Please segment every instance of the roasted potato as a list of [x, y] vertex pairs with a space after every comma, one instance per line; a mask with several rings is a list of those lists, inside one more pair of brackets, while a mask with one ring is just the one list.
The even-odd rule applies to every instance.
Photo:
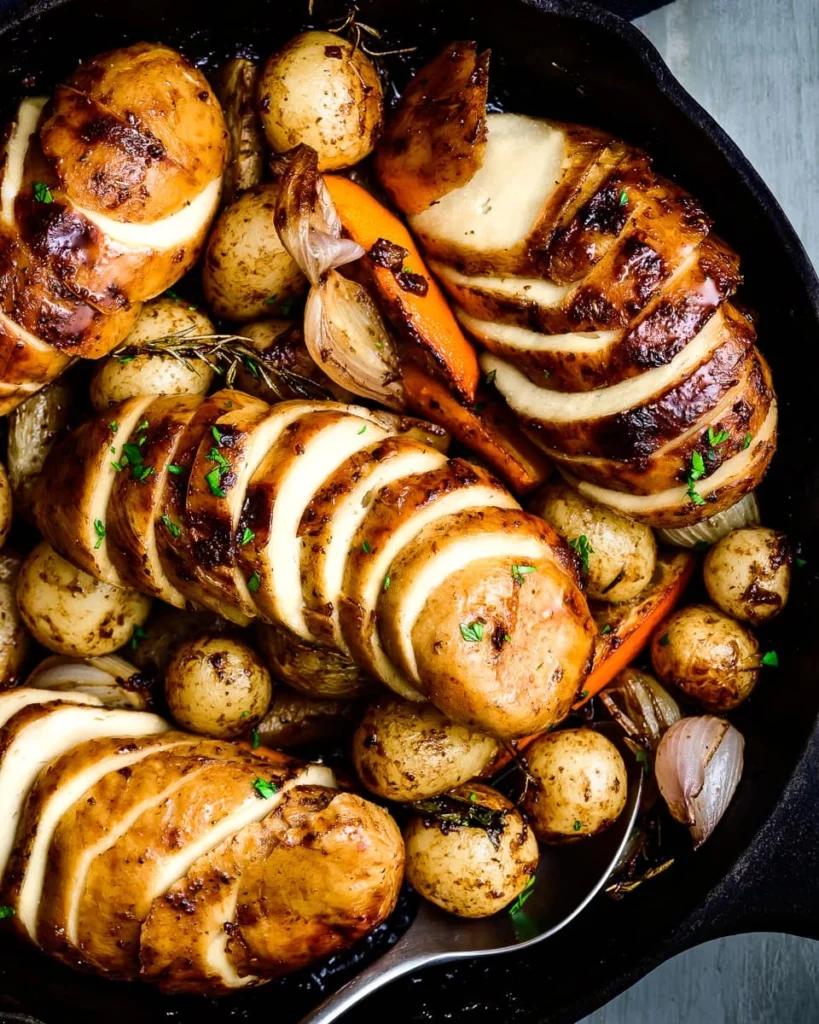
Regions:
[[211, 635], [225, 633], [241, 637], [236, 626], [212, 612], [203, 610], [195, 611], [176, 609], [167, 609], [146, 623], [136, 643], [129, 649], [128, 658], [141, 670], [163, 679], [167, 666], [176, 649], [181, 643], [205, 632]]
[[527, 749], [526, 756], [532, 781], [527, 789], [524, 801], [525, 811], [539, 840], [549, 843], [561, 843], [590, 836], [602, 831], [617, 819], [625, 807], [628, 792], [626, 767], [619, 751], [607, 737], [593, 729], [582, 728], [557, 731], [540, 737]]
[[284, 686], [276, 688], [266, 714], [256, 728], [260, 742], [266, 746], [278, 749], [297, 747], [318, 742], [337, 740], [351, 732], [362, 710], [355, 701], [310, 697]]
[[184, 642], [175, 649], [166, 669], [165, 690], [168, 706], [174, 719], [185, 728], [194, 732], [219, 738], [235, 737], [261, 721], [271, 701], [272, 689], [270, 674], [254, 650], [238, 639], [225, 635], [205, 633]]
[[587, 573], [587, 596], [593, 599], [614, 603], [630, 600], [638, 596], [651, 580], [656, 562], [656, 544], [652, 531], [647, 527], [625, 518], [583, 497], [565, 482], [555, 481], [544, 486], [530, 502], [529, 510], [545, 519], [575, 549]]
[[69, 563], [43, 540], [25, 559], [17, 578], [16, 595], [21, 617], [34, 638], [50, 650], [60, 654], [90, 656], [110, 653], [138, 634], [150, 611], [150, 599], [134, 591], [121, 589], [100, 581]]
[[17, 603], [15, 585], [23, 560], [17, 553], [3, 551], [0, 555], [0, 689], [12, 686], [19, 682], [21, 669], [25, 662], [30, 649], [30, 637], [23, 623]]
[[654, 633], [651, 644], [651, 659], [656, 673], [665, 684], [675, 686], [687, 696], [709, 711], [722, 712], [735, 708], [747, 698], [758, 681], [760, 666], [759, 646], [755, 637], [748, 629], [711, 605], [697, 604], [680, 609], [663, 622]]
[[210, 234], [204, 258], [202, 280], [206, 300], [213, 313], [225, 319], [244, 322], [265, 316], [282, 316], [292, 300], [306, 292], [307, 280], [282, 244], [274, 224], [274, 211], [278, 185], [268, 182], [243, 193], [221, 213]]
[[401, 802], [409, 802], [442, 794], [481, 774], [498, 752], [500, 744], [493, 738], [452, 722], [430, 704], [416, 704], [393, 697], [384, 696], [371, 703], [353, 737], [352, 758], [360, 780], [368, 790], [386, 799]]
[[736, 529], [717, 542], [708, 552], [703, 569], [705, 586], [711, 599], [722, 611], [736, 619], [758, 625], [776, 616], [787, 602], [790, 585], [792, 556], [787, 539], [782, 532], [759, 526]]
[[406, 879], [422, 896], [453, 914], [469, 918], [491, 916], [511, 903], [527, 885], [537, 869], [538, 849], [535, 837], [514, 805], [494, 789], [481, 784], [469, 784], [460, 787], [447, 796], [424, 801], [405, 829], [406, 863]]
[[376, 688], [376, 683], [347, 658], [332, 649], [298, 640], [288, 632], [273, 625], [259, 624], [256, 629], [256, 638], [259, 649], [272, 674], [305, 695], [318, 698], [352, 699], [370, 693]]
[[12, 492], [8, 476], [4, 465], [0, 462], [0, 547], [3, 546], [7, 537], [12, 524], [13, 515], [12, 500]]
[[133, 347], [135, 354], [124, 363], [121, 358], [108, 357], [98, 361], [90, 382], [90, 397], [95, 410], [100, 412], [129, 398], [139, 395], [205, 394], [209, 389], [214, 377], [214, 371], [200, 360], [185, 363], [175, 356], [152, 353], [139, 354], [139, 349], [146, 344], [174, 335], [180, 335], [186, 338], [214, 334], [214, 325], [204, 313], [184, 300], [164, 296], [145, 304], [135, 325], [123, 344]]
[[259, 73], [255, 64], [246, 58], [235, 58], [226, 62], [214, 76], [213, 86], [222, 108], [228, 133], [229, 147], [228, 160], [223, 179], [222, 202], [231, 202], [237, 194], [260, 183], [264, 173], [265, 149], [264, 136], [256, 103]]
[[308, 31], [294, 37], [267, 60], [259, 80], [259, 104], [263, 126], [270, 145], [276, 153], [284, 152], [303, 142], [317, 151], [319, 170], [337, 170], [358, 163], [373, 151], [382, 129], [384, 109], [383, 89], [376, 69], [363, 51], [342, 37], [328, 32]]
[[35, 394], [16, 408], [8, 418], [8, 442], [7, 455], [8, 475], [16, 506], [26, 514], [30, 512], [33, 487], [54, 442], [70, 423], [75, 395], [71, 385], [64, 376]]

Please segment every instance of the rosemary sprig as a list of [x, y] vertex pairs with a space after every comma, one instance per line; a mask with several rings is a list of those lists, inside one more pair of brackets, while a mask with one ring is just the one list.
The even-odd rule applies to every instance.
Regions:
[[260, 380], [280, 398], [300, 397], [320, 400], [334, 397], [328, 391], [315, 381], [282, 367], [274, 367], [264, 361], [250, 339], [236, 334], [193, 334], [194, 326], [148, 342], [139, 346], [123, 345], [111, 352], [111, 357], [128, 360], [137, 355], [166, 355], [177, 359], [190, 370], [197, 372], [194, 362], [200, 360], [216, 373], [224, 376], [225, 386], [232, 387], [240, 365]]
[[[382, 57], [391, 55], [415, 52], [418, 47], [411, 47], [382, 50], [374, 50], [366, 43], [366, 37], [377, 40], [382, 39], [382, 33], [373, 27], [362, 22], [358, 19], [359, 11], [356, 2], [348, 5], [346, 16], [328, 21], [327, 30], [332, 33], [343, 35], [353, 43], [353, 50], [361, 49], [367, 55], [373, 57]], [[310, 17], [313, 13], [313, 0], [308, 0], [308, 13]]]

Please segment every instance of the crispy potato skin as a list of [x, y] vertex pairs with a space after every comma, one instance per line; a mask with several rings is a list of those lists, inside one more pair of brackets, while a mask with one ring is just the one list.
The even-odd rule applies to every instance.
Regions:
[[481, 784], [473, 783], [458, 787], [451, 796], [505, 813], [505, 819], [497, 850], [484, 829], [442, 823], [420, 814], [414, 816], [404, 830], [407, 862], [407, 880], [422, 896], [451, 913], [468, 918], [481, 918], [497, 913], [514, 900], [526, 886], [537, 870], [538, 848], [534, 834], [513, 804], [495, 790]]
[[100, 581], [77, 568], [60, 556], [46, 541], [42, 541], [25, 560], [17, 578], [16, 595], [22, 620], [36, 640], [52, 651], [61, 654], [87, 656], [111, 653], [129, 640], [136, 626], [141, 626], [147, 619], [151, 605], [150, 599], [134, 591], [123, 590]]
[[717, 713], [731, 710], [739, 705], [750, 695], [758, 680], [760, 672], [759, 644], [747, 628], [710, 605], [696, 604], [677, 611], [658, 627], [651, 641], [651, 658], [655, 671], [662, 682], [676, 687], [707, 710]]
[[317, 151], [319, 170], [336, 170], [356, 164], [372, 152], [381, 132], [383, 119], [383, 89], [376, 69], [364, 52], [339, 35], [320, 31], [308, 31], [292, 38], [282, 48], [271, 55], [261, 72], [258, 95], [262, 122], [267, 139], [275, 153], [284, 152], [303, 142]]
[[396, 697], [382, 697], [370, 704], [353, 736], [352, 757], [359, 779], [368, 790], [383, 798], [399, 802], [409, 802], [444, 793], [481, 774], [501, 748], [493, 738], [452, 722], [432, 705], [411, 703]]
[[736, 619], [755, 625], [765, 622], [779, 614], [786, 604], [790, 587], [792, 556], [787, 537], [781, 532], [766, 527], [749, 527], [736, 530], [719, 540], [709, 551], [703, 567], [704, 581], [710, 598], [719, 609]]
[[235, 321], [248, 321], [268, 315], [277, 316], [283, 302], [301, 296], [307, 290], [307, 280], [282, 244], [275, 227], [273, 217], [278, 187], [275, 183], [266, 183], [246, 191], [221, 213], [210, 234], [204, 257], [202, 283], [207, 303], [216, 316]]
[[549, 522], [568, 544], [577, 544], [580, 537], [586, 537], [588, 545], [587, 596], [592, 599], [614, 603], [635, 599], [650, 582], [656, 563], [656, 544], [652, 531], [646, 526], [638, 524], [586, 499], [561, 480], [545, 485], [529, 503], [529, 509]]
[[181, 726], [193, 732], [219, 738], [235, 737], [258, 724], [269, 707], [272, 694], [272, 685], [270, 675], [254, 650], [238, 639], [225, 635], [204, 634], [180, 644], [173, 653], [166, 670], [165, 691], [170, 712]]
[[546, 843], [562, 843], [595, 835], [611, 825], [624, 810], [628, 792], [626, 768], [621, 754], [609, 739], [592, 729], [565, 729], [541, 737], [527, 748], [526, 758], [534, 784], [527, 788], [524, 805], [527, 816], [538, 838]]

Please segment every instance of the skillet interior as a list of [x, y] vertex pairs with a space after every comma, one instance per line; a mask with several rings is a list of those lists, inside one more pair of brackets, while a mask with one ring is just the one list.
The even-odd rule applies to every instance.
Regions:
[[[388, 43], [421, 43], [424, 56], [452, 38], [477, 38], [494, 49], [492, 78], [497, 96], [508, 109], [576, 120], [608, 129], [653, 152], [659, 168], [692, 190], [716, 219], [717, 230], [742, 254], [745, 273], [744, 300], [759, 312], [760, 345], [772, 363], [781, 400], [780, 449], [762, 493], [764, 519], [801, 542], [809, 566], [797, 575], [789, 611], [762, 640], [779, 651], [780, 670], [771, 672], [734, 720], [746, 737], [746, 771], [740, 790], [718, 832], [698, 855], [616, 905], [602, 899], [564, 933], [524, 956], [432, 969], [416, 981], [398, 982], [368, 1002], [366, 1013], [388, 1013], [393, 1021], [460, 1019], [468, 1008], [474, 1021], [570, 1019], [580, 1015], [669, 954], [707, 934], [692, 932], [692, 911], [703, 905], [725, 918], [710, 922], [712, 935], [732, 929], [742, 873], [753, 872], [761, 843], [742, 861], [758, 829], [769, 820], [813, 728], [819, 702], [813, 666], [819, 665], [819, 632], [812, 621], [817, 581], [811, 575], [819, 557], [812, 538], [819, 499], [816, 426], [808, 415], [819, 376], [819, 285], [777, 205], [713, 123], [684, 95], [649, 46], [629, 26], [581, 4], [492, 2], [488, 0], [374, 0], [360, 3], [364, 22], [391, 29]], [[261, 57], [305, 24], [307, 0], [237, 0], [208, 7], [199, 0], [41, 1], [21, 8], [32, 15], [0, 35], [0, 87], [8, 104], [21, 94], [50, 88], [80, 58], [140, 38], [165, 40], [207, 67], [237, 53]], [[157, 1019], [204, 1024], [230, 1018], [295, 1020], [320, 999], [323, 985], [335, 986], [355, 968], [353, 955], [337, 961], [333, 976], [292, 978], [225, 1003], [162, 999], [155, 991], [83, 978], [30, 953], [15, 943], [3, 943], [0, 961], [0, 1008], [37, 1015], [50, 1023], [75, 1015], [95, 1024], [115, 1017], [122, 1024]], [[317, 3], [316, 22], [339, 9]]]

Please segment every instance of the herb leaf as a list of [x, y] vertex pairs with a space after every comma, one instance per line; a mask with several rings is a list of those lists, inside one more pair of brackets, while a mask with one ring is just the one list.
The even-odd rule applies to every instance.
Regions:
[[95, 519], [93, 524], [98, 538], [96, 543], [94, 546], [95, 550], [101, 548], [102, 542], [106, 535], [106, 530], [102, 521], [98, 519]]
[[469, 624], [463, 623], [460, 624], [460, 631], [463, 639], [468, 642], [479, 642], [483, 639], [484, 627], [482, 623], [476, 621]]
[[509, 914], [512, 915], [518, 914], [533, 892], [536, 881], [536, 877], [532, 875], [524, 888], [514, 902], [509, 906]]
[[579, 537], [569, 541], [569, 546], [576, 551], [583, 565], [584, 571], [589, 572], [589, 556], [595, 552], [588, 539], [584, 534]]
[[49, 204], [53, 202], [53, 196], [49, 187], [47, 184], [41, 181], [33, 182], [33, 193], [35, 200], [42, 203]]
[[260, 778], [256, 778], [252, 784], [262, 798], [267, 799], [271, 798], [278, 790], [278, 786], [273, 782]]
[[251, 593], [259, 592], [260, 584], [260, 577], [257, 571], [254, 571], [247, 582], [248, 588]]
[[411, 805], [413, 809], [424, 816], [425, 821], [436, 822], [444, 833], [449, 829], [466, 828], [483, 829], [495, 849], [499, 848], [501, 838], [505, 825], [506, 811], [489, 808], [472, 799], [472, 793], [469, 800], [451, 795], [444, 795], [418, 801]]
[[258, 749], [260, 742], [260, 734], [258, 729], [254, 729], [252, 733], [252, 750]]
[[13, 907], [6, 905], [2, 905], [0, 908], [0, 920], [6, 919], [14, 916], [15, 912]]
[[768, 667], [779, 667], [778, 653], [774, 650], [772, 650], [762, 655], [761, 664]]
[[249, 527], [245, 527], [240, 540], [240, 544], [243, 546], [251, 542], [255, 538], [255, 534]]
[[524, 576], [536, 571], [535, 566], [513, 564], [511, 570], [513, 579], [516, 583], [521, 584], [524, 582]]
[[619, 197], [619, 204], [621, 207], [627, 205], [629, 199], [628, 194], [626, 190], [622, 190]]
[[173, 522], [167, 515], [163, 514], [161, 517], [161, 521], [168, 531], [173, 537], [178, 537], [181, 535], [182, 529], [179, 525]]
[[224, 498], [227, 493], [222, 489], [220, 485], [223, 471], [218, 466], [205, 475], [205, 480], [209, 487], [213, 496]]

